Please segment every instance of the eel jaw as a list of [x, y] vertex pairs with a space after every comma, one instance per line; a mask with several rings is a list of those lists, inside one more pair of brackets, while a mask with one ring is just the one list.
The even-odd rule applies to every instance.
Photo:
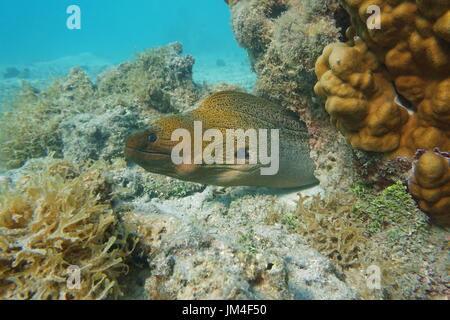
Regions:
[[158, 152], [150, 152], [141, 150], [126, 146], [125, 149], [125, 157], [126, 159], [135, 163], [142, 167], [147, 171], [157, 173], [169, 175], [174, 173], [175, 169], [169, 154], [162, 153]]

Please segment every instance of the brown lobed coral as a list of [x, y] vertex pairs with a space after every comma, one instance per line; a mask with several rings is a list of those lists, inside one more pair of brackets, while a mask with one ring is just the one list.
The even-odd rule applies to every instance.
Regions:
[[[353, 37], [349, 42], [332, 44], [325, 48], [322, 55], [316, 62], [316, 74], [319, 80], [315, 88], [316, 93], [327, 99], [327, 109], [341, 131], [348, 139], [352, 146], [368, 151], [389, 152], [390, 157], [401, 156], [411, 157], [419, 149], [431, 150], [435, 147], [445, 150], [450, 150], [450, 29], [450, 2], [435, 3], [431, 6], [424, 6], [422, 2], [402, 1], [386, 2], [380, 1], [376, 3], [381, 9], [380, 29], [369, 29], [366, 22], [370, 15], [366, 12], [370, 1], [347, 1], [342, 2], [350, 15], [354, 30], [362, 40]], [[400, 104], [396, 92], [406, 99], [412, 114], [408, 115], [405, 107]]]
[[[5, 186], [0, 192], [0, 299], [100, 299], [121, 295], [118, 277], [127, 271], [126, 259], [134, 243], [133, 238], [111, 207], [111, 187], [105, 174], [108, 168], [105, 163], [99, 162], [83, 167], [74, 165], [65, 161], [48, 158], [40, 162], [36, 160], [30, 171], [13, 185]], [[79, 286], [74, 282], [69, 282], [71, 267], [79, 270]]]
[[[342, 4], [351, 17], [352, 28], [347, 33], [350, 40], [345, 43], [334, 43], [327, 46], [316, 63], [315, 69], [318, 80], [314, 92], [327, 99], [325, 107], [337, 128], [342, 132], [352, 146], [367, 151], [385, 152], [389, 158], [401, 156], [412, 157], [418, 149], [432, 150], [436, 147], [442, 150], [450, 150], [450, 28], [450, 1], [409, 1], [405, 0], [383, 1], [343, 0]], [[370, 5], [377, 5], [380, 9], [380, 28], [370, 28], [371, 14]], [[437, 207], [428, 205], [419, 199], [419, 204], [422, 209], [433, 214], [443, 214]]]
[[430, 213], [431, 219], [437, 223], [450, 227], [450, 154], [440, 152], [437, 148], [433, 151], [428, 151], [422, 150], [418, 151], [415, 157], [416, 159], [414, 166], [413, 173], [409, 181], [409, 189], [412, 194], [418, 201], [420, 207], [425, 211]]
[[322, 56], [316, 61], [316, 74], [319, 80], [315, 87], [315, 92], [322, 97], [327, 97], [325, 107], [335, 125], [347, 138], [352, 146], [368, 151], [388, 152], [397, 149], [400, 143], [402, 126], [408, 121], [408, 113], [406, 109], [395, 103], [395, 90], [390, 82], [386, 79], [384, 71], [374, 54], [370, 52], [363, 41], [357, 38], [352, 46], [339, 43], [330, 44], [324, 50]]

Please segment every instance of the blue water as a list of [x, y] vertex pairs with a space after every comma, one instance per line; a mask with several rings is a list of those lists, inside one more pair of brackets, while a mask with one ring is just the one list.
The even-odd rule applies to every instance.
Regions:
[[[130, 59], [135, 53], [143, 49], [176, 41], [183, 42], [186, 53], [194, 55], [217, 55], [218, 57], [229, 54], [242, 54], [233, 37], [230, 25], [229, 10], [223, 0], [175, 0], [169, 1], [159, 0], [3, 0], [0, 3], [0, 41], [2, 48], [0, 52], [0, 65], [28, 64], [40, 61], [49, 61], [62, 57], [88, 52], [115, 63]], [[78, 5], [81, 10], [81, 30], [69, 30], [65, 24], [69, 16], [65, 11], [69, 5]]]

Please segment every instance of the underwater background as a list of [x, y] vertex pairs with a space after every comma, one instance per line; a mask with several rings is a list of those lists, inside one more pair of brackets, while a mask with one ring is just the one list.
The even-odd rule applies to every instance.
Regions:
[[[93, 79], [100, 72], [112, 65], [129, 60], [137, 53], [148, 48], [178, 41], [183, 44], [185, 53], [196, 57], [195, 71], [196, 80], [218, 82], [233, 78], [238, 81], [251, 83], [254, 79], [247, 61], [246, 52], [235, 42], [230, 25], [230, 13], [225, 2], [201, 0], [192, 3], [181, 1], [135, 0], [132, 4], [122, 1], [90, 0], [72, 1], [47, 0], [43, 2], [22, 0], [20, 1], [3, 1], [0, 5], [0, 21], [2, 25], [0, 32], [0, 40], [8, 50], [3, 50], [0, 55], [0, 69], [4, 75], [9, 67], [11, 76], [18, 72], [16, 79], [21, 78], [43, 85], [49, 78], [64, 75], [73, 65], [82, 66]], [[65, 25], [69, 16], [65, 9], [74, 4], [81, 8], [81, 29], [70, 29]], [[214, 70], [218, 61], [232, 64], [234, 68]], [[18, 81], [7, 81], [5, 90], [18, 87]]]
[[[88, 0], [73, 1], [60, 0], [32, 1], [22, 0], [20, 1], [3, 1], [0, 6], [1, 12], [0, 20], [3, 26], [0, 36], [1, 43], [8, 44], [8, 50], [2, 51], [1, 64], [30, 63], [53, 60], [66, 56], [72, 56], [88, 52], [112, 62], [116, 63], [129, 59], [134, 53], [153, 46], [163, 45], [169, 42], [179, 41], [184, 44], [186, 53], [194, 55], [215, 55], [219, 57], [242, 52], [238, 48], [229, 25], [230, 15], [225, 2], [201, 0], [193, 2], [180, 1], [134, 0], [131, 4], [124, 1]], [[67, 17], [66, 8], [75, 3], [81, 8], [82, 21], [81, 30], [69, 30], [66, 26]]]
[[[381, 0], [376, 3], [381, 13], [379, 22], [362, 0], [199, 0], [193, 1], [19, 0], [0, 2], [0, 124], [0, 300], [53, 299], [448, 299], [450, 295], [449, 265], [450, 231], [450, 2], [436, 0]], [[222, 186], [212, 173], [178, 175], [166, 170], [164, 161], [144, 168], [131, 161], [124, 149], [137, 131], [153, 143], [147, 130], [156, 122], [170, 124], [173, 119], [186, 119], [194, 109], [205, 121], [231, 126], [245, 118], [254, 127], [265, 121], [283, 130], [295, 122], [295, 138], [280, 147], [289, 160], [287, 174], [291, 184], [301, 170], [314, 184], [291, 189], [274, 188], [269, 178], [262, 186]], [[67, 9], [74, 4], [80, 8], [80, 29], [67, 28], [75, 22]], [[254, 102], [257, 116], [244, 108]]]

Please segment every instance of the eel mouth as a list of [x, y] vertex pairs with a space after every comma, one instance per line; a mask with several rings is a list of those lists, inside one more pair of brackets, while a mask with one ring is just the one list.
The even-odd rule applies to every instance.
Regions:
[[125, 146], [125, 156], [126, 160], [131, 161], [135, 163], [150, 172], [172, 176], [174, 171], [172, 162], [170, 154], [165, 153], [161, 152], [154, 152], [138, 149], [131, 147]]
[[125, 155], [132, 153], [143, 154], [155, 155], [166, 156], [170, 157], [170, 154], [162, 152], [157, 152], [149, 151], [138, 149], [132, 147], [126, 146], [125, 149]]

